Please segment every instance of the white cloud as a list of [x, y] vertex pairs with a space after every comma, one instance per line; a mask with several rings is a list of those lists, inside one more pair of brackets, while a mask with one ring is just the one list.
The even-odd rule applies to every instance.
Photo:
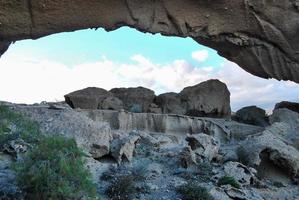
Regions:
[[196, 51], [192, 53], [192, 58], [197, 61], [199, 62], [203, 62], [207, 60], [209, 56], [209, 54], [207, 50], [198, 50], [200, 51]]
[[63, 100], [63, 95], [76, 90], [91, 86], [102, 87], [100, 88], [110, 89], [114, 87], [130, 87], [143, 86], [155, 90], [157, 94], [173, 91], [178, 92], [187, 86], [193, 85], [212, 78], [217, 78], [226, 83], [231, 91], [231, 98], [233, 110], [248, 105], [258, 105], [268, 109], [273, 107], [274, 103], [284, 100], [288, 100], [299, 101], [299, 85], [291, 82], [281, 82], [274, 80], [267, 80], [259, 78], [249, 74], [240, 68], [235, 64], [227, 61], [218, 69], [211, 67], [195, 67], [184, 60], [176, 60], [169, 64], [165, 65], [160, 65], [155, 63], [141, 55], [135, 55], [130, 59], [135, 62], [133, 64], [119, 63], [103, 58], [97, 62], [81, 64], [70, 68], [63, 64], [47, 60], [35, 60], [33, 56], [28, 56], [13, 55], [8, 51], [0, 60], [0, 71], [1, 75], [0, 84], [0, 100], [21, 103], [31, 103], [45, 101]]

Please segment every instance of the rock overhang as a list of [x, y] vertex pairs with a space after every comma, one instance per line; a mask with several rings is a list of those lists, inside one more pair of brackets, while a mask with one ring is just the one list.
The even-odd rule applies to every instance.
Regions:
[[236, 63], [250, 73], [263, 78], [275, 78], [279, 80], [290, 80], [299, 83], [299, 40], [297, 36], [299, 28], [299, 15], [298, 2], [294, 0], [271, 1], [247, 0], [242, 1], [236, 0], [211, 1], [201, 0], [125, 0], [88, 0], [84, 1], [78, 0], [55, 0], [51, 1], [45, 0], [12, 0], [10, 1], [0, 1], [0, 55], [6, 51], [11, 42], [24, 39], [35, 39], [55, 33], [73, 31], [82, 29], [102, 27], [109, 31], [124, 26], [128, 26], [143, 32], [158, 33], [169, 36], [190, 37], [199, 43], [217, 50], [220, 55]]

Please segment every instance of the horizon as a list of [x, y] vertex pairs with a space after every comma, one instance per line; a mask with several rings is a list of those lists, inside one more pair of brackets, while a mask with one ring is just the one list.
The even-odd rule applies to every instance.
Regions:
[[[36, 40], [25, 40], [14, 43], [0, 60], [0, 70], [7, 75], [0, 79], [0, 100], [16, 103], [38, 103], [44, 101], [63, 101], [65, 94], [88, 87], [99, 87], [107, 90], [117, 87], [136, 87], [141, 86], [154, 90], [156, 95], [167, 92], [179, 92], [185, 87], [195, 85], [210, 79], [218, 79], [227, 84], [231, 94], [231, 106], [233, 111], [246, 106], [256, 105], [268, 111], [272, 110], [275, 104], [281, 101], [299, 101], [299, 86], [295, 83], [288, 81], [279, 81], [272, 79], [266, 80], [249, 74], [235, 64], [218, 55], [216, 51], [197, 43], [190, 38], [167, 37], [157, 34], [142, 33], [134, 29], [126, 27], [107, 33], [104, 29], [79, 31], [68, 33], [55, 34]], [[12, 82], [11, 77], [16, 78], [17, 82]]]

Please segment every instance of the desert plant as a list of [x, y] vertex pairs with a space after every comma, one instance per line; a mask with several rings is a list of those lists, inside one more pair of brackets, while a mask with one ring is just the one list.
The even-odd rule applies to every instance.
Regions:
[[3, 105], [0, 105], [0, 149], [2, 149], [3, 145], [14, 139], [20, 138], [26, 142], [29, 143], [36, 143], [40, 135], [40, 129], [38, 123], [35, 122], [25, 117], [21, 114], [12, 110], [7, 106]]
[[107, 187], [106, 193], [111, 200], [131, 200], [136, 193], [137, 191], [136, 186], [136, 182], [133, 175], [123, 175], [123, 176], [119, 176], [114, 179], [108, 188]]
[[[135, 162], [133, 166], [127, 166], [125, 165], [110, 169], [101, 176], [102, 180], [109, 180], [112, 182], [111, 183], [108, 188], [107, 187], [106, 193], [110, 199], [115, 200], [130, 200], [137, 196], [139, 196], [141, 191], [137, 186], [138, 186], [145, 180], [147, 171], [146, 164], [147, 162], [143, 163], [136, 163]], [[147, 189], [144, 185], [143, 189], [147, 191]]]
[[226, 175], [222, 177], [218, 180], [218, 184], [219, 186], [226, 185], [230, 185], [235, 188], [240, 189], [241, 187], [239, 183], [237, 183], [239, 182], [234, 179], [236, 178]]
[[17, 162], [14, 167], [17, 174], [17, 180], [20, 186], [27, 192], [31, 199], [79, 199], [83, 197], [95, 198], [96, 194], [95, 187], [91, 181], [90, 174], [84, 166], [83, 152], [78, 148], [74, 139], [70, 139], [57, 135], [45, 136], [41, 137], [37, 144], [29, 151], [25, 157]]
[[194, 182], [190, 182], [188, 183], [183, 185], [177, 188], [177, 191], [181, 196], [183, 200], [213, 200], [213, 198], [207, 190], [206, 188], [200, 186]]

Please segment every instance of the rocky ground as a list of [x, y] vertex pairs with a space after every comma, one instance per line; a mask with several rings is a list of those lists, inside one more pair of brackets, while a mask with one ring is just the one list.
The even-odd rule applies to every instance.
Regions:
[[[276, 109], [269, 118], [269, 125], [259, 126], [236, 122], [229, 119], [221, 119], [190, 117], [182, 115], [175, 115], [144, 113], [132, 113], [123, 111], [71, 109], [67, 104], [59, 103], [48, 103], [32, 105], [20, 105], [5, 103], [12, 109], [22, 113], [39, 123], [43, 132], [48, 134], [55, 133], [61, 133], [68, 137], [74, 137], [79, 145], [88, 154], [87, 165], [93, 176], [93, 181], [97, 184], [98, 192], [103, 199], [113, 199], [106, 195], [128, 189], [134, 196], [127, 198], [123, 196], [118, 199], [175, 200], [184, 199], [178, 192], [178, 187], [194, 183], [205, 188], [215, 200], [232, 199], [244, 199], [257, 200], [261, 199], [294, 200], [299, 199], [299, 189], [298, 185], [299, 171], [299, 113], [284, 108]], [[2, 152], [0, 162], [0, 194], [14, 194], [17, 199], [22, 199], [22, 195], [15, 183], [14, 174], [9, 165], [12, 161], [12, 157]], [[226, 176], [232, 177], [236, 184], [222, 184], [219, 180]], [[19, 146], [11, 144], [12, 149]]]

